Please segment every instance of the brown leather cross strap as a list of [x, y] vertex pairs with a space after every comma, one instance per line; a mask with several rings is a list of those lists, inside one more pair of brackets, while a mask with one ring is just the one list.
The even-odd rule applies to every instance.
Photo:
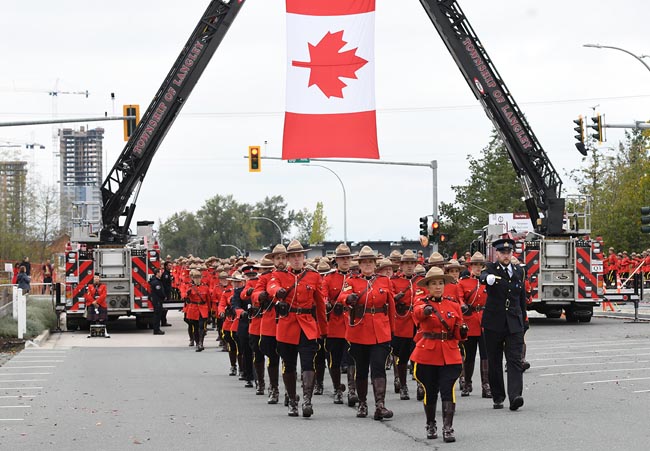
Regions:
[[427, 304], [430, 305], [431, 305], [433, 309], [433, 314], [438, 318], [441, 323], [445, 328], [447, 331], [448, 334], [449, 332], [450, 334], [451, 330], [449, 326], [438, 311], [432, 304]]

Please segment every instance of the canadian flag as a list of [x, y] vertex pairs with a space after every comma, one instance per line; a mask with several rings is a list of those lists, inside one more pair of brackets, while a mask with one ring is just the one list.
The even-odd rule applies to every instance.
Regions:
[[287, 73], [287, 98], [283, 142], [283, 159], [312, 158], [318, 157], [379, 158], [377, 135], [375, 98], [374, 29], [375, 0], [286, 0], [288, 50]]

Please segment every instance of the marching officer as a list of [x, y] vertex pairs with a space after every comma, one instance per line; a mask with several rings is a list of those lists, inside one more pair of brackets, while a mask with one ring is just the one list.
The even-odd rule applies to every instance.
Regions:
[[395, 327], [393, 331], [392, 348], [394, 357], [397, 376], [395, 380], [395, 392], [400, 394], [400, 400], [410, 400], [407, 382], [408, 363], [413, 347], [413, 341], [415, 326], [412, 315], [415, 298], [416, 284], [421, 277], [415, 275], [415, 268], [418, 263], [418, 256], [411, 250], [406, 250], [401, 256], [399, 274], [391, 278], [396, 315], [394, 321]]
[[[165, 261], [164, 264], [162, 274], [160, 280], [161, 280], [164, 291], [165, 300], [172, 300], [172, 293], [173, 277], [171, 272], [172, 268], [172, 261]], [[161, 327], [167, 327], [172, 325], [167, 321], [167, 309], [162, 308], [161, 311]]]
[[[249, 329], [249, 344], [251, 348], [253, 356], [253, 366], [255, 370], [256, 388], [256, 395], [264, 395], [266, 386], [264, 373], [265, 369], [264, 362], [265, 358], [260, 347], [260, 331], [262, 319], [262, 309], [257, 305], [253, 301], [252, 295], [259, 282], [261, 275], [256, 272], [254, 276], [250, 276], [244, 291], [244, 297], [248, 303]], [[260, 262], [255, 264], [254, 268], [258, 271], [264, 272], [270, 275], [274, 263], [268, 259], [262, 259]]]
[[443, 438], [445, 442], [454, 442], [453, 418], [455, 413], [455, 402], [453, 392], [453, 387], [461, 372], [462, 366], [462, 358], [458, 342], [465, 339], [467, 330], [460, 307], [454, 300], [444, 296], [445, 284], [453, 282], [453, 277], [444, 273], [440, 267], [433, 266], [427, 273], [426, 277], [417, 282], [418, 286], [425, 288], [428, 293], [419, 293], [413, 313], [415, 322], [419, 325], [421, 333], [411, 357], [414, 362], [414, 377], [425, 388], [424, 405], [426, 420], [427, 439], [437, 439], [437, 428], [435, 417], [438, 390], [442, 401], [443, 423]]
[[[341, 368], [342, 360], [347, 344], [345, 338], [347, 317], [344, 313], [344, 303], [338, 299], [342, 289], [350, 275], [349, 270], [353, 255], [349, 247], [345, 244], [339, 244], [335, 250], [336, 271], [329, 273], [324, 276], [322, 284], [323, 297], [326, 303], [326, 310], [328, 321], [328, 334], [324, 344], [329, 356], [329, 369], [334, 389], [334, 404], [343, 404], [343, 391], [345, 391], [345, 385], [341, 384]], [[354, 366], [348, 366], [348, 405], [353, 408], [358, 401], [354, 379]]]
[[186, 316], [192, 327], [196, 347], [195, 352], [201, 352], [204, 348], [205, 325], [208, 318], [208, 298], [209, 294], [207, 285], [202, 283], [202, 275], [201, 271], [197, 269], [190, 270], [191, 283], [185, 295], [188, 305], [186, 312]]
[[[268, 294], [268, 285], [275, 271], [271, 270], [263, 271], [259, 278], [251, 298], [254, 306], [260, 308], [262, 317], [260, 327], [260, 350], [268, 359], [267, 371], [269, 376], [270, 391], [267, 404], [277, 404], [279, 401], [279, 355], [277, 351], [275, 299]], [[286, 249], [283, 244], [276, 245], [271, 253], [265, 255], [263, 260], [271, 261], [275, 270], [283, 271], [286, 267]]]
[[512, 239], [505, 238], [494, 241], [493, 246], [496, 250], [497, 262], [487, 264], [480, 277], [480, 282], [487, 284], [487, 298], [482, 320], [488, 357], [489, 377], [494, 409], [502, 409], [506, 394], [503, 376], [503, 355], [505, 354], [507, 364], [508, 380], [507, 392], [510, 403], [510, 410], [516, 411], [525, 403], [522, 396], [523, 386], [523, 373], [522, 356], [525, 330], [529, 327], [526, 311], [526, 296], [523, 271], [520, 266], [513, 266], [510, 261], [515, 244]]
[[283, 359], [283, 378], [286, 390], [289, 396], [289, 416], [298, 416], [297, 398], [296, 397], [297, 359], [300, 355], [303, 393], [302, 416], [309, 417], [313, 414], [312, 397], [315, 379], [314, 357], [318, 349], [318, 337], [325, 338], [327, 334], [327, 324], [324, 301], [322, 295], [321, 278], [317, 271], [304, 267], [306, 249], [296, 239], [287, 246], [287, 257], [289, 265], [286, 271], [275, 271], [268, 285], [268, 293], [278, 300], [275, 308], [278, 318], [276, 335], [278, 352]]
[[159, 268], [157, 268], [149, 280], [150, 294], [150, 299], [153, 305], [154, 311], [154, 317], [152, 326], [154, 335], [163, 335], [166, 333], [160, 329], [163, 306], [162, 305], [166, 297], [166, 294], [161, 278], [163, 271]]
[[393, 412], [385, 407], [386, 383], [386, 364], [390, 351], [391, 332], [394, 330], [395, 306], [389, 277], [375, 274], [377, 256], [369, 246], [363, 246], [356, 258], [359, 263], [360, 273], [358, 277], [348, 279], [339, 297], [339, 301], [344, 301], [349, 308], [346, 338], [350, 345], [349, 354], [354, 360], [356, 368], [355, 380], [359, 402], [357, 417], [364, 418], [368, 415], [367, 395], [369, 372], [372, 380], [375, 402], [374, 420], [392, 419]]
[[462, 303], [461, 307], [464, 316], [464, 320], [468, 327], [468, 336], [466, 341], [461, 343], [465, 359], [464, 366], [465, 384], [461, 391], [461, 396], [469, 396], [473, 389], [472, 384], [477, 347], [480, 355], [480, 370], [482, 390], [482, 398], [491, 398], [491, 394], [488, 376], [488, 358], [481, 326], [483, 312], [487, 298], [487, 293], [485, 285], [481, 284], [479, 278], [485, 263], [485, 257], [479, 252], [475, 252], [465, 264], [469, 269], [469, 276], [461, 277], [458, 283], [458, 296]]

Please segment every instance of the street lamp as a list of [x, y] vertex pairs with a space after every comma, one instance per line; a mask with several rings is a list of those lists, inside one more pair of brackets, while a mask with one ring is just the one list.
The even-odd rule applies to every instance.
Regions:
[[618, 47], [605, 45], [595, 44], [583, 44], [583, 47], [594, 48], [602, 49], [602, 48], [618, 50], [628, 54], [635, 58], [640, 62], [650, 71], [650, 66], [641, 58], [648, 57], [648, 55], [643, 55], [639, 56], [627, 50]]
[[280, 234], [280, 239], [279, 244], [283, 244], [283, 238], [284, 234], [281, 228], [276, 222], [271, 219], [266, 217], [252, 216], [251, 219], [258, 220], [265, 220], [270, 222], [273, 223], [278, 230]]
[[244, 255], [242, 251], [237, 247], [233, 245], [229, 244], [221, 244], [221, 247], [230, 247], [236, 249], [238, 253], [238, 256], [242, 256]]
[[347, 244], [347, 197], [345, 188], [344, 184], [338, 174], [330, 168], [322, 165], [312, 164], [306, 164], [302, 166], [311, 167], [319, 167], [327, 170], [334, 174], [339, 181], [341, 185], [343, 193], [343, 198], [344, 220], [344, 244], [348, 245]]

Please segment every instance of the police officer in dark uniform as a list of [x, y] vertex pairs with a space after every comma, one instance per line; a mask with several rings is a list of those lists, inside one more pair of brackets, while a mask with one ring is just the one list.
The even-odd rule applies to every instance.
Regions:
[[[164, 269], [162, 273], [161, 281], [164, 289], [165, 295], [165, 300], [171, 300], [172, 296], [172, 285], [173, 277], [171, 273], [172, 262], [167, 260], [164, 264]], [[167, 309], [162, 309], [161, 318], [161, 326], [165, 327], [167, 326], [171, 326], [171, 324], [167, 322]]]
[[503, 375], [503, 356], [505, 352], [508, 383], [507, 392], [510, 404], [510, 410], [517, 410], [525, 403], [522, 396], [523, 386], [523, 376], [522, 355], [524, 340], [524, 333], [528, 326], [526, 307], [525, 277], [520, 265], [512, 265], [510, 261], [514, 247], [514, 240], [505, 238], [496, 241], [492, 244], [496, 251], [497, 262], [487, 264], [480, 277], [480, 281], [486, 284], [487, 298], [482, 320], [489, 365], [489, 381], [492, 393], [494, 409], [502, 409], [506, 394]]
[[154, 335], [165, 335], [165, 332], [160, 330], [162, 310], [163, 310], [162, 305], [166, 295], [163, 284], [160, 278], [162, 273], [162, 269], [158, 268], [151, 277], [149, 281], [150, 291], [150, 301], [153, 303], [154, 315], [152, 326]]

